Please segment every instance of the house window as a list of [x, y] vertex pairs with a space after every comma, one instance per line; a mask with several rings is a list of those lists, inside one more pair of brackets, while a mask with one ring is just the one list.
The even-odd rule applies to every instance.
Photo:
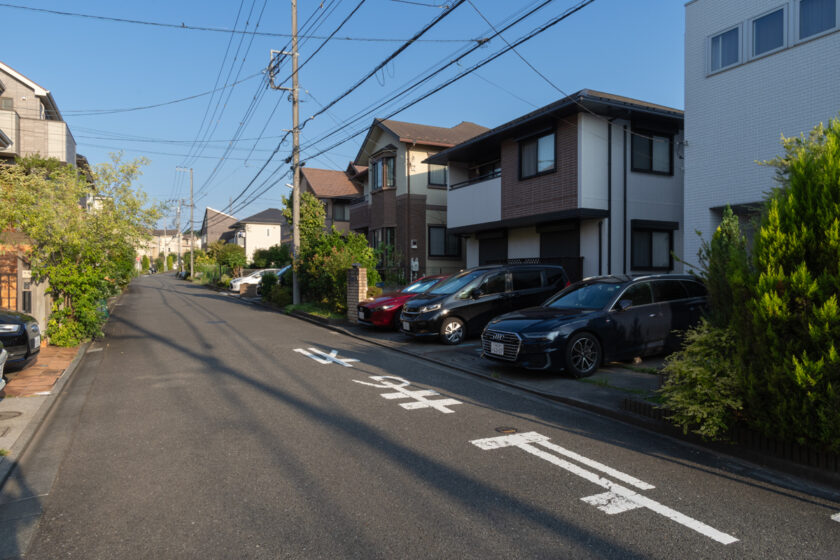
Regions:
[[391, 227], [387, 228], [381, 228], [373, 231], [373, 248], [379, 252], [380, 259], [379, 266], [393, 266], [395, 258], [395, 228]]
[[388, 156], [371, 163], [370, 168], [371, 190], [379, 190], [386, 187], [391, 188], [395, 187], [394, 166], [395, 157]]
[[349, 221], [349, 204], [345, 202], [333, 201], [333, 221]]
[[837, 5], [837, 0], [799, 0], [799, 39], [804, 39], [818, 34], [836, 27]]
[[458, 236], [448, 233], [445, 226], [429, 226], [429, 257], [460, 257], [461, 251], [461, 242]]
[[0, 97], [0, 110], [13, 110], [13, 99], [8, 97]]
[[785, 42], [785, 34], [784, 9], [779, 9], [752, 21], [752, 56], [758, 56], [778, 49], [783, 47]]
[[712, 73], [738, 63], [740, 60], [739, 27], [736, 27], [712, 37], [710, 41], [710, 67]]
[[638, 131], [633, 131], [631, 164], [632, 171], [673, 175], [673, 153], [671, 137]]
[[671, 253], [673, 246], [673, 231], [669, 230], [665, 231], [661, 230], [642, 228], [633, 228], [631, 233], [632, 239], [631, 265], [634, 270], [660, 270], [667, 271], [673, 269]]
[[527, 178], [554, 171], [555, 167], [555, 134], [552, 132], [542, 136], [526, 140], [520, 143], [520, 179]]
[[433, 185], [441, 185], [445, 186], [447, 183], [447, 165], [428, 164], [428, 184]]

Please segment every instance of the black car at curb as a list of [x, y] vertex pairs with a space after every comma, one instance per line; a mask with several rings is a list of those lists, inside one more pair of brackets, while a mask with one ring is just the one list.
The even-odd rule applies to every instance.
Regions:
[[404, 334], [415, 337], [439, 337], [445, 344], [458, 344], [472, 333], [477, 333], [495, 316], [514, 310], [537, 305], [570, 283], [563, 266], [521, 264], [481, 266], [463, 271], [437, 284], [428, 291], [412, 298], [405, 303], [400, 319], [400, 329]]
[[8, 353], [7, 365], [22, 364], [35, 357], [40, 352], [41, 334], [37, 320], [29, 315], [12, 310], [0, 309], [0, 341]]
[[620, 276], [604, 276], [585, 279], [568, 287], [539, 306], [495, 317], [482, 332], [482, 356], [512, 363], [529, 369], [548, 370], [564, 370], [575, 377], [585, 376], [595, 372], [602, 362], [655, 354], [678, 347], [681, 332], [698, 322], [706, 307], [706, 289], [696, 278], [689, 275], [661, 274], [638, 277]]

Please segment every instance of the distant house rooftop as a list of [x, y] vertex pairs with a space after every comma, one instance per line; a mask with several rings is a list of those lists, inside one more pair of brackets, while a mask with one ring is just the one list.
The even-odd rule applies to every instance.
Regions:
[[[350, 180], [346, 172], [342, 171], [319, 169], [304, 167], [301, 171], [304, 177], [308, 183], [314, 195], [318, 198], [353, 198], [358, 197], [361, 193], [360, 188]], [[353, 166], [358, 167], [365, 168], [361, 166]]]

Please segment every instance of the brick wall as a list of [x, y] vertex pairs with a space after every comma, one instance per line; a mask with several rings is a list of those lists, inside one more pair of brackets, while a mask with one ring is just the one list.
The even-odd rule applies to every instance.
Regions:
[[355, 323], [358, 322], [358, 304], [367, 298], [367, 272], [365, 268], [358, 268], [354, 267], [347, 271], [347, 314], [348, 320]]
[[577, 207], [578, 178], [577, 173], [577, 128], [574, 123], [559, 122], [556, 131], [555, 142], [556, 168], [555, 172], [522, 180], [519, 179], [519, 143], [511, 139], [503, 141], [501, 148], [502, 176], [502, 219], [516, 218], [568, 209]]

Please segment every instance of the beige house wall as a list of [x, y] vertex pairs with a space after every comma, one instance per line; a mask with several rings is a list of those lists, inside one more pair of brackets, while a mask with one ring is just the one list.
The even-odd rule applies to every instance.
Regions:
[[281, 226], [278, 224], [245, 224], [245, 246], [246, 258], [249, 263], [253, 260], [254, 251], [261, 249], [267, 249], [281, 243]]

